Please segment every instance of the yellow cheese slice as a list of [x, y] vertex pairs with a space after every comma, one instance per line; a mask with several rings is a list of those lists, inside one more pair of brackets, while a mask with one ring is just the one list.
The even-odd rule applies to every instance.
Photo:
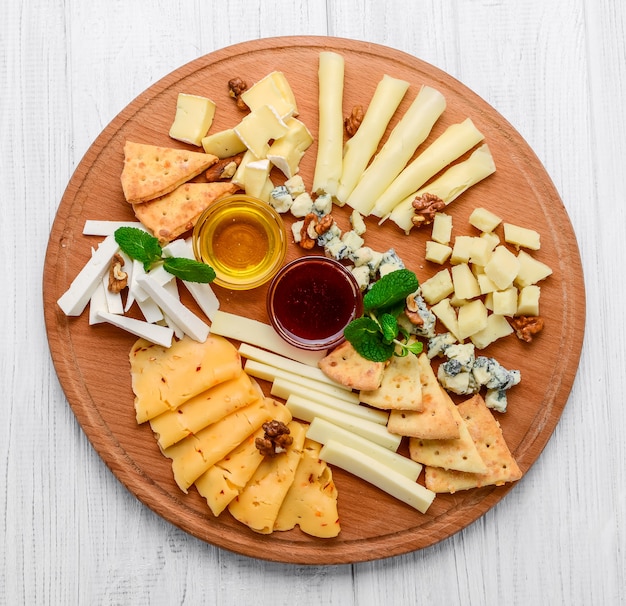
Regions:
[[238, 376], [241, 371], [241, 361], [237, 349], [223, 337], [209, 335], [205, 342], [201, 343], [186, 336], [173, 344], [168, 348], [140, 339], [131, 348], [130, 357], [132, 388], [135, 395], [135, 406], [137, 422], [143, 423], [169, 410], [174, 410], [184, 402], [204, 391], [218, 384]]
[[[264, 429], [261, 428], [247, 438], [236, 448], [204, 473], [195, 481], [195, 485], [200, 495], [204, 497], [213, 514], [217, 517], [234, 498], [238, 496], [249, 481], [264, 458], [255, 444], [255, 439], [264, 437]], [[291, 414], [283, 403], [268, 399], [267, 404], [273, 412], [272, 419], [288, 424], [291, 420]]]
[[262, 534], [268, 534], [272, 532], [281, 506], [289, 489], [293, 482], [302, 454], [306, 430], [306, 426], [296, 421], [292, 421], [288, 425], [293, 441], [284, 453], [265, 458], [259, 466], [251, 479], [239, 496], [230, 503], [228, 508], [233, 517], [255, 531]]
[[303, 455], [296, 471], [294, 480], [283, 502], [274, 525], [274, 529], [280, 531], [289, 530], [298, 525], [302, 531], [310, 535], [322, 538], [336, 537], [340, 531], [340, 527], [337, 504], [338, 493], [332, 477], [332, 473], [326, 462], [321, 460], [319, 456], [322, 445], [308, 438], [304, 445]]
[[260, 428], [264, 423], [272, 418], [272, 411], [264, 399], [259, 399], [246, 407], [233, 413], [164, 451], [165, 455], [173, 459], [172, 466], [174, 477], [181, 490], [187, 492], [188, 488], [205, 472], [239, 445], [249, 436]]
[[199, 431], [258, 399], [258, 394], [248, 375], [241, 370], [237, 377], [219, 384], [201, 393], [187, 401], [174, 411], [167, 411], [150, 421], [151, 427], [156, 434], [159, 446], [165, 449], [188, 436]]

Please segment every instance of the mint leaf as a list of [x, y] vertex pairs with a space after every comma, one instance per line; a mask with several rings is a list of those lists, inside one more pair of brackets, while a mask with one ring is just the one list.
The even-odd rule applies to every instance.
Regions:
[[393, 354], [395, 347], [395, 343], [385, 343], [382, 336], [378, 322], [371, 318], [367, 317], [361, 317], [352, 321], [344, 330], [344, 337], [351, 343], [354, 348], [363, 358], [376, 362], [383, 362], [389, 359]]
[[181, 279], [188, 282], [209, 283], [215, 279], [216, 275], [213, 268], [201, 262], [191, 259], [179, 257], [168, 257], [164, 259], [164, 267], [168, 272]]
[[134, 259], [142, 263], [147, 272], [153, 263], [160, 260], [162, 255], [162, 249], [157, 239], [141, 229], [132, 227], [120, 227], [114, 232], [114, 237], [121, 250]]
[[363, 299], [364, 309], [366, 312], [372, 310], [391, 306], [403, 300], [418, 289], [419, 283], [415, 274], [409, 270], [405, 269], [400, 269], [387, 274], [378, 280], [365, 295]]
[[398, 324], [395, 316], [388, 313], [384, 313], [378, 317], [378, 320], [384, 341], [390, 343], [397, 337], [398, 333]]

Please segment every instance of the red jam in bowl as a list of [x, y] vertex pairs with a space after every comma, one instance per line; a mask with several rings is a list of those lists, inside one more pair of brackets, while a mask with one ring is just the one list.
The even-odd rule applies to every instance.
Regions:
[[304, 349], [315, 350], [327, 349], [344, 341], [343, 330], [351, 321], [362, 314], [362, 297], [358, 284], [348, 269], [333, 259], [320, 256], [312, 256], [299, 258], [285, 265], [273, 279], [268, 290], [267, 309], [271, 323], [284, 340], [293, 345]]

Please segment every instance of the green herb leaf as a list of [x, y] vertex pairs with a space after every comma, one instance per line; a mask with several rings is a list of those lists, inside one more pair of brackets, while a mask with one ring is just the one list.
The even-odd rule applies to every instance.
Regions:
[[403, 344], [403, 349], [417, 355], [421, 354], [423, 350], [423, 345], [422, 343], [418, 341], [413, 341], [415, 342], [407, 343]]
[[163, 264], [165, 269], [170, 273], [179, 278], [185, 281], [203, 283], [210, 283], [215, 279], [216, 275], [213, 268], [201, 262], [191, 259], [179, 257], [166, 257]]
[[415, 274], [409, 270], [405, 269], [400, 269], [387, 274], [378, 280], [366, 294], [363, 299], [364, 309], [366, 311], [388, 307], [398, 303], [417, 290], [419, 286], [418, 280]]
[[132, 227], [120, 227], [114, 232], [114, 237], [121, 250], [134, 259], [142, 263], [147, 272], [154, 263], [160, 260], [162, 255], [162, 249], [157, 239], [141, 229]]
[[393, 354], [395, 347], [395, 343], [385, 343], [382, 336], [378, 322], [371, 318], [367, 317], [361, 317], [352, 321], [344, 330], [344, 335], [358, 353], [364, 358], [376, 362], [383, 362], [389, 359]]
[[398, 324], [396, 316], [392, 315], [388, 313], [384, 313], [378, 317], [378, 320], [384, 341], [390, 343], [397, 337], [398, 333]]

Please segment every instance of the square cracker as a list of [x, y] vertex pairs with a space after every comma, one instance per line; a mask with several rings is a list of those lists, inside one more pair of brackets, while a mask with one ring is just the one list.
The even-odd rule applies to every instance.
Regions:
[[392, 410], [389, 419], [387, 426], [390, 432], [398, 435], [426, 439], [452, 439], [460, 437], [459, 423], [453, 414], [448, 403], [449, 399], [441, 387], [433, 371], [426, 354], [422, 353], [418, 358], [419, 372], [421, 386], [423, 410], [419, 412], [407, 410]]
[[124, 164], [121, 176], [121, 182], [126, 200], [132, 204], [139, 204], [167, 194], [199, 174], [218, 160], [217, 156], [209, 154], [185, 150], [126, 141], [124, 148]]
[[522, 477], [522, 473], [517, 463], [513, 457], [504, 439], [500, 425], [488, 408], [480, 395], [476, 395], [470, 399], [458, 405], [458, 409], [466, 425], [480, 455], [486, 465], [487, 469], [486, 473], [469, 473], [443, 469], [427, 466], [425, 470], [425, 481], [427, 487], [435, 492], [445, 492], [452, 493], [461, 490], [492, 485], [500, 486], [508, 482], [517, 481]]
[[384, 370], [381, 383], [377, 389], [369, 391], [362, 390], [360, 394], [361, 402], [380, 409], [387, 409], [423, 411], [424, 405], [422, 399], [422, 392], [418, 357], [409, 351], [405, 357], [393, 356], [389, 364]]
[[381, 384], [385, 363], [369, 361], [361, 356], [348, 341], [345, 341], [318, 362], [319, 368], [330, 378], [344, 386], [359, 390], [373, 390], [378, 388]]
[[218, 199], [236, 192], [239, 188], [236, 184], [228, 182], [214, 182], [210, 183], [185, 183], [168, 194], [141, 204], [134, 204], [133, 209], [136, 217], [162, 243], [169, 242], [193, 227], [204, 210]]

